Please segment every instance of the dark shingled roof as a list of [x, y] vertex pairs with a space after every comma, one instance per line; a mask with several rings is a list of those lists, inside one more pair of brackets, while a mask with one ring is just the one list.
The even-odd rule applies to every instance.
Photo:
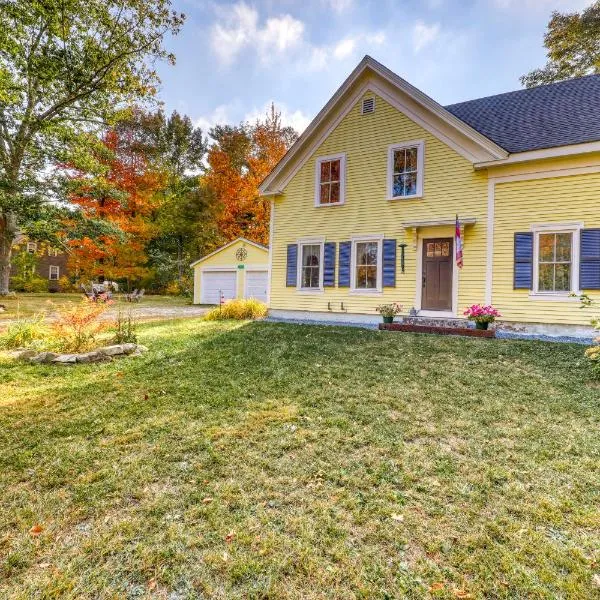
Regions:
[[444, 107], [451, 113], [510, 153], [527, 151], [600, 140], [600, 74], [583, 77], [454, 104]]

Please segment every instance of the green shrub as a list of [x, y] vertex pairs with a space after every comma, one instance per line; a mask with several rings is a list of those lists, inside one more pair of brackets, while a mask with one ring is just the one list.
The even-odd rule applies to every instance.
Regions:
[[223, 305], [215, 307], [204, 315], [204, 319], [211, 321], [218, 320], [235, 319], [239, 320], [263, 318], [267, 315], [268, 309], [266, 304], [254, 299], [241, 299], [226, 301]]
[[48, 292], [48, 281], [34, 274], [35, 275], [19, 276], [15, 276], [11, 278], [11, 287], [16, 291], [30, 293], [39, 293]]
[[121, 310], [119, 310], [117, 317], [114, 323], [114, 332], [113, 343], [117, 344], [128, 343], [137, 343], [137, 324], [130, 310], [125, 316]]
[[22, 318], [9, 325], [6, 332], [0, 336], [0, 347], [7, 349], [22, 348], [43, 349], [48, 345], [50, 332], [44, 321], [44, 316], [40, 314], [27, 318]]

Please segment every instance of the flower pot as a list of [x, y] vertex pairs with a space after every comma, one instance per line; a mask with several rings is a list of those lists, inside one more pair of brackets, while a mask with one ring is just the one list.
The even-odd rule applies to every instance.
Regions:
[[489, 323], [487, 321], [485, 322], [476, 322], [476, 329], [481, 330], [487, 330], [488, 328]]
[[393, 323], [394, 319], [394, 317], [392, 316], [383, 316], [383, 322], [386, 323]]

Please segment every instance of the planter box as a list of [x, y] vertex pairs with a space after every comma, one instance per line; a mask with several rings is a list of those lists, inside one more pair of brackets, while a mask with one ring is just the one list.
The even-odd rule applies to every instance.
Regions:
[[399, 323], [390, 323], [392, 324], [380, 323], [379, 330], [396, 331], [418, 333], [423, 333], [443, 335], [454, 335], [474, 337], [485, 338], [495, 338], [495, 329], [481, 330], [463, 327], [449, 327], [425, 325], [419, 325]]

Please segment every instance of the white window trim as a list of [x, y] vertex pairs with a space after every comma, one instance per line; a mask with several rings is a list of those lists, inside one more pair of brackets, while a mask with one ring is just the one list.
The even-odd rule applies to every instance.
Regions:
[[[387, 192], [389, 201], [398, 200], [409, 200], [423, 197], [424, 168], [425, 140], [414, 140], [411, 141], [393, 144], [388, 147], [388, 171], [387, 175], [388, 181]], [[416, 194], [408, 196], [393, 196], [393, 187], [394, 161], [393, 157], [394, 151], [410, 147], [417, 147], [417, 190]]]
[[[297, 291], [301, 293], [312, 294], [324, 293], [324, 238], [320, 237], [321, 238], [305, 238], [297, 241], [298, 252], [297, 265]], [[302, 257], [303, 247], [310, 245], [320, 245], [319, 272], [319, 288], [305, 288], [301, 286], [302, 280]]]
[[36, 242], [28, 241], [27, 243], [27, 247], [26, 249], [28, 253], [32, 253], [32, 254], [37, 252], [37, 244]]
[[[326, 207], [343, 205], [345, 202], [345, 190], [346, 168], [346, 153], [339, 153], [339, 154], [317, 157], [315, 164], [315, 199], [314, 201], [315, 207]], [[320, 166], [322, 162], [330, 161], [332, 160], [340, 160], [340, 201], [336, 203], [320, 203]]]
[[[579, 299], [570, 297], [570, 293], [580, 295], [579, 284], [580, 244], [580, 233], [584, 226], [583, 222], [570, 222], [564, 223], [532, 224], [531, 229], [534, 235], [533, 244], [533, 289], [529, 295], [530, 299], [539, 300], [551, 300], [576, 301]], [[568, 291], [539, 291], [539, 233], [572, 233], [571, 261], [571, 289]]]
[[[50, 281], [56, 281], [60, 279], [60, 266], [54, 265], [49, 265], [49, 273], [48, 277]], [[56, 269], [56, 278], [52, 278], [53, 270], [54, 269]]]
[[[382, 280], [383, 274], [383, 244], [384, 234], [374, 234], [372, 235], [366, 235], [352, 236], [351, 257], [350, 265], [351, 271], [351, 284], [350, 293], [360, 295], [368, 295], [381, 294], [383, 290]], [[377, 265], [377, 287], [372, 289], [356, 288], [356, 245], [361, 242], [378, 242]]]

